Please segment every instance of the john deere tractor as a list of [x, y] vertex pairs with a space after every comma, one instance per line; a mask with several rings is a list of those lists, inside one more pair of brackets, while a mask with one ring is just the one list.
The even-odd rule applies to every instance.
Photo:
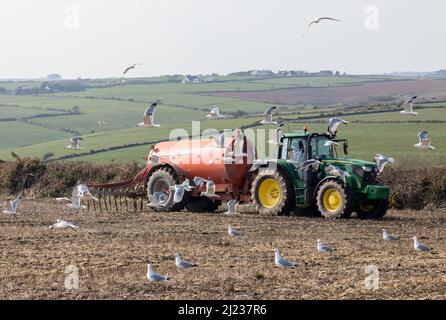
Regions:
[[[278, 152], [278, 159], [273, 161], [276, 166], [275, 169], [271, 169], [271, 162], [260, 167], [251, 184], [251, 198], [260, 213], [285, 215], [294, 211], [306, 213], [319, 214], [327, 218], [349, 218], [355, 211], [359, 219], [375, 219], [382, 218], [388, 210], [390, 189], [379, 182], [377, 166], [372, 162], [348, 158], [348, 141], [344, 139], [338, 140], [335, 136], [330, 134], [309, 133], [305, 131], [301, 133], [292, 133], [284, 134]], [[302, 166], [302, 163], [312, 159], [317, 160], [312, 165]], [[344, 157], [337, 156], [337, 146], [343, 149]]]

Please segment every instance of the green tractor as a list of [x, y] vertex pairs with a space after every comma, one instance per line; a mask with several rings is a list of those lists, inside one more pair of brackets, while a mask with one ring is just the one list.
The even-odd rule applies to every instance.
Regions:
[[[359, 219], [379, 219], [385, 215], [389, 207], [390, 189], [379, 182], [377, 165], [373, 162], [348, 158], [348, 141], [344, 139], [338, 139], [331, 134], [308, 133], [304, 131], [300, 133], [288, 133], [283, 135], [279, 144], [278, 153], [278, 159], [260, 165], [257, 174], [251, 183], [251, 198], [261, 214], [272, 214], [287, 215], [294, 212], [310, 213], [328, 218], [349, 218], [355, 211]], [[336, 146], [342, 144], [344, 157], [338, 156]], [[300, 165], [307, 162], [311, 164], [306, 166]], [[271, 164], [276, 165], [273, 170]]]

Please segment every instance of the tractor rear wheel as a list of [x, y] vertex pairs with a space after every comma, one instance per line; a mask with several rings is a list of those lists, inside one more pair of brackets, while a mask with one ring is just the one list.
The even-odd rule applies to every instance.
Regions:
[[170, 186], [180, 183], [179, 179], [174, 171], [168, 168], [160, 168], [155, 171], [150, 177], [147, 184], [147, 193], [149, 201], [150, 201], [152, 195], [156, 192], [164, 192], [169, 196], [162, 207], [155, 207], [151, 209], [160, 212], [169, 212], [180, 211], [184, 209], [185, 203], [185, 196], [182, 201], [178, 203], [174, 203], [174, 191], [170, 190]]
[[357, 208], [356, 211], [359, 219], [378, 219], [382, 218], [386, 214], [388, 209], [389, 209], [389, 201], [390, 200], [386, 199], [385, 200], [373, 201], [366, 201], [362, 200], [358, 202]]
[[295, 199], [293, 186], [287, 177], [280, 171], [267, 171], [263, 172], [259, 172], [259, 175], [254, 180], [252, 184], [251, 195], [253, 203], [260, 214], [269, 215], [287, 215], [294, 210], [295, 204]]
[[328, 180], [321, 185], [318, 190], [316, 198], [316, 204], [319, 211], [323, 217], [331, 219], [339, 218], [344, 217], [348, 217], [352, 214], [350, 208], [352, 204], [348, 195], [343, 185], [333, 180]]
[[216, 200], [212, 200], [207, 198], [201, 197], [200, 198], [196, 197], [190, 197], [190, 196], [186, 198], [185, 206], [188, 211], [195, 213], [212, 213], [216, 211], [220, 205], [222, 201]]

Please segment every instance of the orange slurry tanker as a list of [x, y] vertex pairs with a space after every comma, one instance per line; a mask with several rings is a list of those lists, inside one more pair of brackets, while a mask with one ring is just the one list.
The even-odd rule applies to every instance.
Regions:
[[[386, 214], [389, 204], [390, 189], [380, 183], [378, 169], [374, 162], [348, 158], [348, 141], [337, 139], [335, 135], [327, 133], [311, 133], [305, 131], [284, 134], [277, 146], [277, 157], [273, 159], [258, 160], [255, 146], [240, 130], [236, 130], [234, 135], [212, 139], [179, 139], [175, 141], [163, 142], [153, 145], [148, 156], [147, 167], [134, 178], [117, 184], [88, 185], [99, 195], [125, 197], [125, 208], [129, 207], [126, 199], [146, 198], [139, 204], [133, 203], [130, 207], [143, 209], [155, 195], [163, 195], [161, 204], [152, 208], [157, 211], [179, 211], [186, 209], [192, 212], [215, 212], [223, 201], [236, 199], [241, 203], [252, 203], [260, 214], [285, 215], [295, 212], [307, 215], [321, 215], [327, 218], [350, 217], [354, 211], [362, 219], [380, 218]], [[180, 201], [174, 201], [174, 186], [190, 182], [190, 191], [186, 191]], [[215, 189], [215, 196], [207, 197], [206, 183], [193, 183], [204, 180], [213, 182]], [[117, 201], [108, 199], [107, 207], [119, 206]], [[342, 145], [344, 157], [338, 156], [337, 146]]]

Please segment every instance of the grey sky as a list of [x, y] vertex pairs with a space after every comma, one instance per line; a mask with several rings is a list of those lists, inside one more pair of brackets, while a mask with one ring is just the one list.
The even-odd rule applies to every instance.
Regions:
[[[141, 67], [132, 71], [132, 76], [148, 76], [178, 73], [223, 73], [251, 69], [300, 69], [312, 71], [322, 69], [345, 70], [349, 73], [379, 73], [406, 70], [427, 70], [446, 69], [446, 44], [444, 40], [446, 21], [443, 16], [446, 11], [446, 2], [435, 0], [270, 0], [58, 0], [3, 0], [0, 7], [0, 78], [41, 77], [53, 72], [61, 73], [65, 78], [120, 76], [124, 67], [134, 62], [144, 63]], [[375, 5], [379, 10], [379, 30], [368, 30], [364, 24], [367, 16], [364, 10], [367, 5]], [[328, 22], [315, 25], [304, 39], [303, 34], [309, 21], [316, 17], [325, 15], [338, 17], [343, 23]], [[80, 15], [76, 29], [76, 9]]]

